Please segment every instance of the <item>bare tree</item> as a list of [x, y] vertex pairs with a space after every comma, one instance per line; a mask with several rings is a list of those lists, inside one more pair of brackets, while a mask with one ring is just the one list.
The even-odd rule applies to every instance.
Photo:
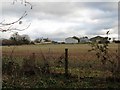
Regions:
[[[22, 23], [22, 19], [27, 16], [27, 11], [23, 11], [25, 12], [20, 16], [22, 17], [20, 17], [15, 21], [8, 23], [5, 22], [5, 20], [1, 21], [0, 24], [0, 32], [4, 32], [11, 31], [15, 30], [20, 31], [26, 30], [31, 24], [30, 22], [27, 27], [20, 29], [21, 28], [16, 28], [14, 27], [17, 22], [20, 26]], [[30, 6], [30, 9], [34, 8], [33, 7], [31, 3], [26, 1], [27, 0], [13, 0], [12, 4], [14, 5], [16, 2], [19, 2], [25, 6]]]

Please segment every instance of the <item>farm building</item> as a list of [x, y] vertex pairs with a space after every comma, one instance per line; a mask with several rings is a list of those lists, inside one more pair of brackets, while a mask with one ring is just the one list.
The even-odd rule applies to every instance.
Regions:
[[35, 44], [49, 44], [53, 42], [47, 38], [40, 38], [42, 39], [39, 38], [35, 40]]
[[52, 41], [47, 38], [45, 38], [43, 39], [42, 37], [41, 42], [41, 43], [45, 44], [43, 43], [48, 44], [52, 43]]
[[91, 41], [87, 38], [89, 37], [81, 37], [80, 39], [80, 43], [87, 43]]
[[108, 42], [108, 38], [106, 37], [97, 36], [90, 39], [91, 42], [103, 43]]
[[74, 44], [75, 43], [79, 43], [79, 38], [78, 38], [74, 36], [75, 37], [69, 37], [65, 39], [65, 43], [69, 43]]

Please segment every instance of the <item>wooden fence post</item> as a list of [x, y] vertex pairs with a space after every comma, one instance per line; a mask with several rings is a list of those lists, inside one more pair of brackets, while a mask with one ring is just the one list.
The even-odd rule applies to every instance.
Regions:
[[67, 78], [68, 74], [68, 49], [66, 47], [65, 52], [65, 75]]
[[31, 63], [30, 64], [35, 67], [35, 60], [36, 58], [35, 53], [32, 53], [32, 56], [30, 57]]

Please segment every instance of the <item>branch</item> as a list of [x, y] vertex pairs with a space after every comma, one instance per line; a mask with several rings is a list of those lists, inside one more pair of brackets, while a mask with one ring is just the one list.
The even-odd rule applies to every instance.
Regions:
[[[27, 0], [20, 0], [22, 5], [23, 3], [26, 7], [28, 3], [29, 6], [30, 4], [30, 9], [34, 8], [33, 7], [31, 3], [26, 1]], [[14, 5], [16, 1], [17, 3], [17, 0], [16, 0], [14, 0], [12, 4]]]
[[21, 31], [25, 30], [30, 27], [31, 23], [25, 28], [21, 29], [15, 28], [10, 28], [12, 27], [11, 25], [8, 29], [4, 29], [0, 28], [0, 30], [1, 32], [12, 31], [14, 30]]
[[14, 30], [21, 31], [25, 30], [30, 27], [31, 23], [25, 28], [21, 29], [14, 28], [8, 29], [10, 30]]
[[[22, 29], [17, 28], [13, 28], [11, 27], [17, 23], [22, 24], [21, 18], [22, 20], [26, 15], [27, 17], [27, 11], [25, 11], [19, 19], [18, 17], [18, 20], [8, 23], [7, 22], [6, 24], [4, 19], [1, 23], [0, 21], [0, 28], [1, 26], [0, 30], [1, 32], [5, 32], [14, 30], [21, 31], [26, 30], [28, 28], [30, 28], [28, 27], [32, 24], [30, 23], [26, 28]], [[26, 1], [27, 0], [19, 0], [21, 3], [22, 4], [26, 6], [26, 5], [30, 5], [30, 9], [32, 9], [33, 8], [31, 3]], [[13, 0], [13, 5], [17, 2], [19, 1], [17, 0]], [[8, 29], [3, 29], [6, 28]]]
[[26, 16], [27, 16], [26, 10], [21, 17], [17, 20], [11, 23], [4, 23], [2, 22], [0, 23], [2, 26], [6, 26], [14, 24], [18, 22], [23, 18]]
[[30, 5], [30, 9], [34, 8], [33, 7], [32, 4], [28, 2], [25, 0], [25, 7], [27, 3], [28, 4]]

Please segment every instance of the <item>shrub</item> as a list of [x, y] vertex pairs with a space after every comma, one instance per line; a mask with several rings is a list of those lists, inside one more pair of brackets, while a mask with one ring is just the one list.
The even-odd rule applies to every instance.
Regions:
[[[94, 43], [92, 43], [90, 44], [92, 48], [93, 49], [89, 50], [89, 52], [92, 51], [94, 51], [97, 57], [102, 63], [104, 66], [104, 67], [108, 65], [108, 66], [111, 66], [109, 68], [111, 69], [108, 69], [112, 72], [113, 76], [116, 76], [118, 65], [117, 61], [118, 63], [118, 56], [119, 58], [118, 53], [116, 49], [116, 53], [113, 53], [113, 52], [109, 50], [108, 45], [109, 47], [109, 42], [105, 42], [100, 44], [96, 42]], [[111, 64], [109, 65], [107, 64]]]

